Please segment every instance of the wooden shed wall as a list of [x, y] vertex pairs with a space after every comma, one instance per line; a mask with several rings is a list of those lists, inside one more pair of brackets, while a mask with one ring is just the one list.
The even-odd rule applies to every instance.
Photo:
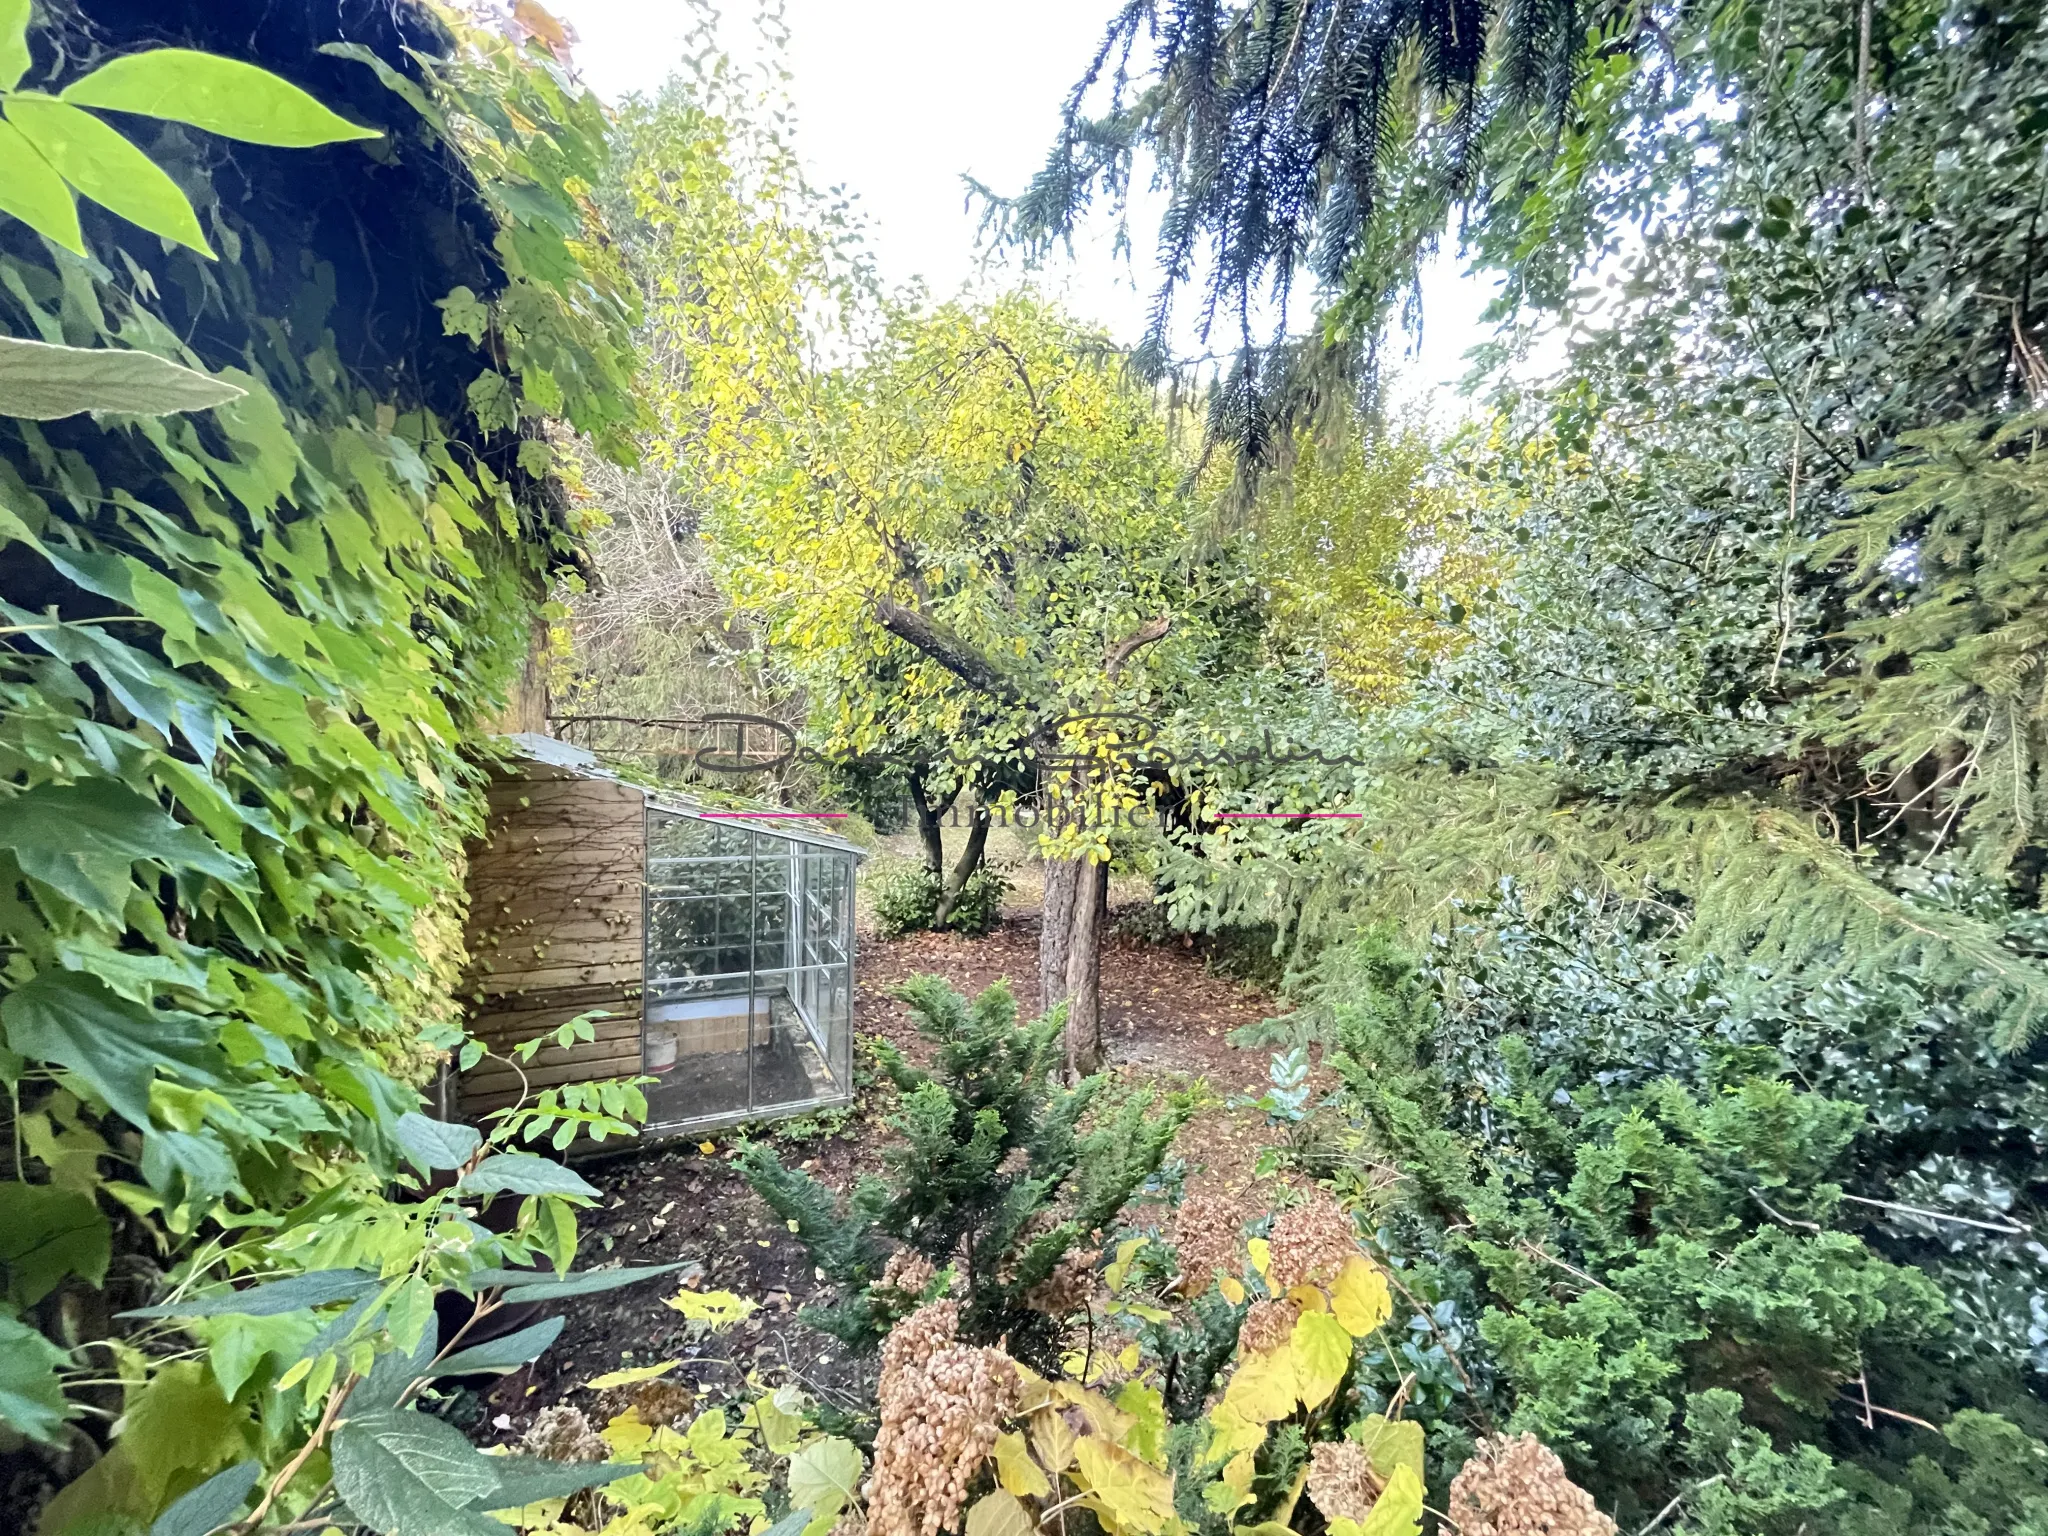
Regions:
[[[595, 1025], [596, 1040], [566, 1050], [549, 1045], [524, 1071], [532, 1088], [637, 1073], [641, 1065], [641, 997], [644, 957], [645, 805], [641, 792], [610, 780], [585, 778], [534, 763], [490, 785], [487, 834], [470, 850], [470, 909], [466, 935], [471, 964], [465, 988], [472, 1033], [499, 1054], [582, 1013], [604, 1008], [616, 1015]], [[505, 1062], [487, 1058], [461, 1079], [460, 1110], [470, 1117], [516, 1102], [519, 1075]]]

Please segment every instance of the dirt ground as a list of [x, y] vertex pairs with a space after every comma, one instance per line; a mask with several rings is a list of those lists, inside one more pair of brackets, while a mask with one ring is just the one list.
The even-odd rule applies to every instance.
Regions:
[[[670, 1379], [709, 1399], [792, 1383], [824, 1402], [854, 1409], [870, 1396], [872, 1362], [849, 1358], [836, 1342], [799, 1323], [796, 1311], [828, 1290], [799, 1243], [730, 1166], [732, 1137], [650, 1148], [584, 1170], [604, 1192], [603, 1208], [585, 1214], [580, 1266], [683, 1262], [684, 1270], [641, 1286], [558, 1304], [570, 1321], [559, 1341], [536, 1365], [506, 1378], [468, 1413], [480, 1440], [516, 1440], [543, 1406], [569, 1402], [597, 1415], [611, 1406], [582, 1384], [603, 1373], [680, 1357]], [[1257, 990], [1212, 973], [1189, 946], [1147, 943], [1112, 930], [1102, 958], [1104, 1032], [1111, 1068], [1124, 1078], [1174, 1087], [1207, 1086], [1207, 1105], [1185, 1129], [1174, 1150], [1194, 1172], [1247, 1187], [1251, 1157], [1263, 1140], [1264, 1116], [1226, 1101], [1263, 1090], [1266, 1053], [1236, 1049], [1224, 1038], [1231, 1029], [1271, 1016], [1279, 1005]], [[985, 939], [923, 933], [885, 942], [864, 934], [857, 961], [855, 1028], [862, 1041], [883, 1037], [915, 1056], [923, 1049], [894, 989], [913, 974], [937, 973], [968, 994], [1007, 977], [1027, 1018], [1037, 1011], [1037, 917], [1013, 914]], [[868, 1072], [850, 1111], [763, 1130], [787, 1162], [799, 1163], [839, 1190], [880, 1165], [890, 1090], [874, 1085]], [[761, 1304], [739, 1328], [696, 1338], [682, 1315], [661, 1305], [679, 1280], [696, 1289], [734, 1291]]]

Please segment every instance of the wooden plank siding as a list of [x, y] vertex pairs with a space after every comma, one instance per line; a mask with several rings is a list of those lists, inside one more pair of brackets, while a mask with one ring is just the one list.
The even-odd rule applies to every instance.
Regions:
[[526, 1087], [535, 1090], [571, 1082], [635, 1074], [641, 1066], [641, 990], [644, 962], [645, 799], [639, 790], [610, 780], [586, 778], [538, 763], [520, 763], [488, 786], [486, 831], [469, 853], [470, 908], [465, 935], [471, 963], [463, 984], [471, 1032], [495, 1054], [461, 1077], [460, 1110], [471, 1118], [518, 1101], [521, 1074], [499, 1056], [583, 1013], [604, 1009], [615, 1016], [595, 1023], [595, 1040], [566, 1049], [548, 1046], [524, 1070]]

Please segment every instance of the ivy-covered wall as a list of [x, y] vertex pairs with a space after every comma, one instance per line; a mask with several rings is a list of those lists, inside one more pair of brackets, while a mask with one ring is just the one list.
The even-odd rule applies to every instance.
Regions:
[[[604, 154], [601, 112], [535, 45], [470, 31], [418, 4], [80, 3], [34, 10], [26, 88], [54, 90], [106, 57], [157, 45], [196, 48], [260, 63], [382, 137], [312, 149], [257, 148], [170, 123], [123, 117], [120, 127], [190, 195], [215, 260], [81, 202], [87, 258], [0, 216], [0, 332], [69, 346], [144, 348], [241, 385], [241, 399], [191, 415], [0, 419], [0, 1058], [12, 1129], [0, 1175], [0, 1526], [19, 1530], [56, 1487], [44, 1528], [107, 1508], [138, 1518], [291, 1418], [290, 1358], [250, 1341], [237, 1361], [165, 1366], [113, 1314], [152, 1298], [166, 1274], [274, 1272], [312, 1261], [323, 1224], [376, 1200], [392, 1168], [392, 1126], [455, 1033], [443, 1006], [458, 954], [460, 841], [475, 822], [475, 752], [521, 666], [549, 572], [578, 559], [579, 530], [550, 474], [549, 423], [562, 420], [616, 458], [631, 457], [630, 304], [586, 194]], [[104, 1457], [107, 1424], [125, 1412], [129, 1429]], [[168, 1433], [148, 1438], [152, 1401]]]

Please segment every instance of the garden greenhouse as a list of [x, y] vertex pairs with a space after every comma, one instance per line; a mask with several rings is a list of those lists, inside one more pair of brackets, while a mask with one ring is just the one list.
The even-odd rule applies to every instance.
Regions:
[[[493, 1052], [460, 1079], [458, 1107], [470, 1119], [545, 1087], [643, 1073], [656, 1080], [647, 1087], [650, 1132], [692, 1131], [845, 1103], [850, 1099], [854, 873], [861, 850], [790, 813], [770, 808], [726, 808], [625, 781], [580, 748], [541, 735], [518, 735], [489, 787], [490, 823], [470, 855], [468, 1027]], [[508, 1056], [512, 1046], [593, 1013], [592, 1039], [518, 1065]]]

